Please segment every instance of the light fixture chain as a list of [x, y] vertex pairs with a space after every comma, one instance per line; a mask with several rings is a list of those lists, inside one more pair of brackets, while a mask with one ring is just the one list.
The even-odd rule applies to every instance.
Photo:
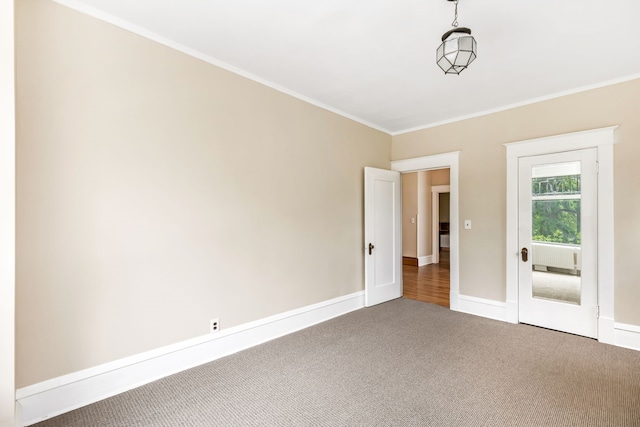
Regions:
[[467, 68], [477, 57], [477, 44], [475, 40], [471, 35], [471, 29], [464, 27], [458, 27], [458, 0], [446, 0], [450, 3], [455, 3], [455, 15], [452, 24], [453, 28], [443, 34], [441, 38], [442, 43], [436, 50], [436, 65], [446, 74], [459, 74]]
[[455, 7], [455, 15], [453, 23], [452, 21], [452, 26], [454, 27], [458, 27], [458, 0], [456, 0], [454, 1]]

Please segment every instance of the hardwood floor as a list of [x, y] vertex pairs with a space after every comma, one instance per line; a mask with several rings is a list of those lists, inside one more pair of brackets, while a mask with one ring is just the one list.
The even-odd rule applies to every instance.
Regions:
[[403, 297], [406, 298], [435, 304], [449, 308], [450, 276], [449, 261], [450, 259], [448, 250], [440, 252], [440, 264], [431, 264], [420, 267], [408, 265], [403, 265]]

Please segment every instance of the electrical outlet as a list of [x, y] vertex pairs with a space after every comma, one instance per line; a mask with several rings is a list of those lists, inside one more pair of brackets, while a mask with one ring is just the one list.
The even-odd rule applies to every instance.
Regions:
[[219, 319], [217, 318], [210, 320], [210, 333], [216, 333], [220, 330], [220, 326]]

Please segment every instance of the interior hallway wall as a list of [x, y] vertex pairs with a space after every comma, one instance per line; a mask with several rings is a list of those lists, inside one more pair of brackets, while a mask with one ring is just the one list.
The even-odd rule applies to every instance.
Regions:
[[425, 257], [433, 254], [432, 249], [432, 210], [431, 191], [432, 171], [421, 171], [417, 172], [418, 186], [418, 210], [419, 214], [418, 221], [418, 232], [417, 236], [418, 242], [418, 258]]
[[403, 257], [417, 258], [417, 229], [418, 225], [416, 219], [418, 215], [419, 196], [418, 191], [418, 173], [401, 174], [402, 182], [402, 237]]
[[433, 215], [432, 208], [432, 185], [449, 185], [449, 169], [439, 169], [402, 174], [402, 198], [403, 217], [402, 221], [403, 243], [403, 257], [418, 258], [433, 255], [432, 228]]

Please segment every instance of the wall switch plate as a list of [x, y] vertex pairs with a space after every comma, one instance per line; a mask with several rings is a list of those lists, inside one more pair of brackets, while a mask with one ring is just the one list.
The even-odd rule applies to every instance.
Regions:
[[464, 223], [464, 228], [468, 230], [472, 229], [471, 228], [471, 220], [465, 220]]

